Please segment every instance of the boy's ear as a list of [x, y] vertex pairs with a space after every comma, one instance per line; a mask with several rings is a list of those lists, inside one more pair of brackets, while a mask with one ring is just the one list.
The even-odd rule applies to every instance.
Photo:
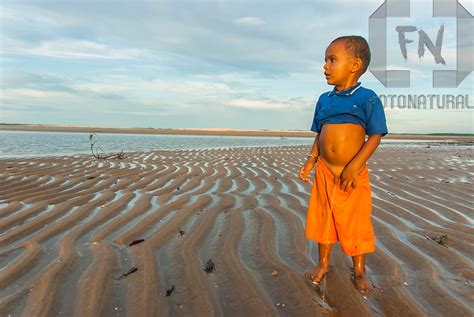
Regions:
[[363, 64], [362, 60], [359, 58], [354, 58], [353, 61], [352, 68], [351, 70], [355, 73], [359, 72], [362, 68]]

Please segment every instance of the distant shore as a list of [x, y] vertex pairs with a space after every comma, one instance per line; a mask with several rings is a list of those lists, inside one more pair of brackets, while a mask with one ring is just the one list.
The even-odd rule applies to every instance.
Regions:
[[[0, 131], [26, 131], [49, 132], [64, 132], [87, 133], [93, 131], [97, 133], [110, 133], [133, 134], [153, 134], [176, 135], [205, 135], [228, 136], [283, 137], [304, 137], [311, 138], [316, 135], [311, 131], [289, 130], [249, 130], [217, 128], [207, 128], [202, 129], [188, 128], [165, 129], [157, 128], [114, 128], [106, 127], [72, 126], [41, 125], [31, 124], [0, 124]], [[390, 133], [383, 138], [390, 139], [402, 139], [425, 140], [449, 140], [474, 141], [474, 135], [446, 134], [394, 134]]]

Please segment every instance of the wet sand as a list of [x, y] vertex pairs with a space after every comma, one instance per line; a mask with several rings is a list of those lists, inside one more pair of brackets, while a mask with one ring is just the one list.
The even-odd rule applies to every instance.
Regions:
[[[318, 288], [312, 288], [302, 275], [314, 266], [317, 256], [316, 245], [304, 238], [304, 225], [310, 185], [299, 181], [296, 175], [310, 147], [304, 146], [126, 153], [125, 161], [98, 161], [87, 155], [58, 157], [0, 159], [0, 316], [209, 316], [470, 316], [474, 302], [473, 235], [473, 182], [472, 146], [433, 144], [428, 147], [417, 145], [382, 145], [369, 162], [373, 196], [373, 222], [377, 240], [377, 251], [366, 259], [368, 272], [377, 289], [365, 296], [358, 293], [351, 282], [350, 260], [336, 247], [332, 255], [333, 269]], [[204, 268], [210, 258], [215, 264], [214, 272], [206, 273]], [[435, 238], [448, 235], [442, 245], [425, 237]], [[134, 267], [138, 270], [121, 279], [117, 278]], [[146, 240], [132, 246], [127, 246], [136, 239]]]

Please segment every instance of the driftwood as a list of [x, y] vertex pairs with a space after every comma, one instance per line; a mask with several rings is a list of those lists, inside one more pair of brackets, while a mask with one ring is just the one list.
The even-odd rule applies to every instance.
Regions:
[[90, 143], [92, 155], [97, 159], [118, 159], [123, 160], [124, 158], [124, 154], [123, 150], [120, 152], [107, 154], [105, 153], [100, 145], [98, 145], [98, 141], [95, 132], [91, 131], [90, 134]]

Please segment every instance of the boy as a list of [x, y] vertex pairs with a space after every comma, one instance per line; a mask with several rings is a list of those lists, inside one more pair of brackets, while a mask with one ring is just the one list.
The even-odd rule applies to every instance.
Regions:
[[[388, 133], [383, 108], [379, 98], [373, 91], [362, 87], [358, 79], [366, 71], [370, 61], [370, 51], [366, 40], [359, 36], [344, 36], [333, 40], [326, 50], [324, 72], [328, 84], [333, 85], [334, 89], [321, 95], [317, 103], [311, 130], [317, 133], [311, 152], [299, 173], [300, 179], [308, 183], [310, 173], [316, 163], [316, 171], [308, 208], [305, 234], [307, 238], [318, 242], [319, 252], [319, 262], [313, 271], [304, 275], [316, 286], [330, 268], [330, 254], [333, 243], [339, 241], [344, 253], [352, 257], [355, 287], [363, 293], [374, 288], [365, 273], [365, 254], [375, 251], [375, 241], [371, 220], [371, 192], [366, 162], [376, 149], [382, 137]], [[364, 140], [367, 133], [368, 139]]]

